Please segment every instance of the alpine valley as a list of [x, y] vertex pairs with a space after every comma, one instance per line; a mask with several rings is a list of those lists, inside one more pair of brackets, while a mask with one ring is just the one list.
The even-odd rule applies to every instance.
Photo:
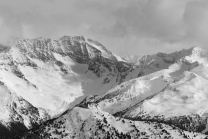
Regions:
[[59, 39], [48, 39], [44, 38], [30, 39], [19, 39], [14, 46], [9, 47], [1, 46], [0, 49], [0, 139], [98, 139], [202, 139], [206, 139], [208, 134], [208, 51], [202, 49], [198, 47], [194, 47], [169, 54], [159, 53], [151, 55], [137, 56], [130, 56], [122, 58], [106, 49], [103, 45], [96, 41], [79, 36], [75, 37], [65, 36]]

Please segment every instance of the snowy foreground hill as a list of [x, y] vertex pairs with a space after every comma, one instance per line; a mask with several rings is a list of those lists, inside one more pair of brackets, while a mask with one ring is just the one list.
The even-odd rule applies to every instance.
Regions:
[[153, 55], [137, 56], [130, 56], [124, 59], [108, 51], [104, 46], [97, 42], [83, 37], [73, 37], [65, 36], [56, 40], [42, 38], [34, 39], [22, 39], [17, 41], [15, 45], [10, 48], [1, 46], [0, 52], [0, 139], [18, 138], [25, 139], [89, 139], [109, 139], [113, 138], [120, 139], [142, 138], [151, 139], [181, 139], [185, 138], [202, 139], [208, 138], [208, 74], [208, 51], [195, 47], [169, 54], [159, 53]]

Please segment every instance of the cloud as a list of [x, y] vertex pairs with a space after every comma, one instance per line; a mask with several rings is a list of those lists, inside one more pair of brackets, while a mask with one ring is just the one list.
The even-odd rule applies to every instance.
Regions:
[[109, 49], [114, 52], [122, 55], [131, 54], [151, 54], [159, 51], [166, 52], [170, 52], [197, 45], [206, 49], [208, 41], [208, 1], [204, 0], [123, 0], [83, 0], [35, 0], [19, 0], [15, 3], [11, 0], [1, 0], [0, 5], [0, 43], [9, 44], [15, 37], [24, 38], [35, 38], [39, 37], [58, 38], [67, 35], [73, 36], [82, 35], [96, 40], [100, 42]]
[[205, 1], [192, 1], [186, 4], [186, 10], [184, 14], [184, 23], [186, 26], [187, 31], [186, 34], [186, 38], [189, 40], [195, 40], [201, 43], [202, 46], [205, 46], [208, 42], [208, 1], [203, 0]]

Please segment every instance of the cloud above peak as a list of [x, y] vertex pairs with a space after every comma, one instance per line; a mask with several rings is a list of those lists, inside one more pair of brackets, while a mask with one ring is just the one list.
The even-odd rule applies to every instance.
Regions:
[[159, 51], [166, 52], [170, 52], [184, 48], [192, 47], [196, 45], [205, 49], [208, 42], [208, 1], [204, 0], [133, 0], [98, 0], [69, 0], [38, 0], [34, 1], [30, 0], [18, 0], [18, 3], [11, 0], [1, 0], [0, 5], [0, 42], [7, 45], [14, 37], [25, 38], [35, 38], [40, 37], [55, 38], [59, 38], [65, 35], [74, 36], [81, 35], [98, 41], [115, 53], [123, 55], [132, 54], [151, 54]]

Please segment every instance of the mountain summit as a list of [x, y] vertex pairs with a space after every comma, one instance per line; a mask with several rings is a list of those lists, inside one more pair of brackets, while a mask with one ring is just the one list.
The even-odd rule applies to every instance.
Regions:
[[12, 48], [4, 47], [0, 50], [0, 122], [0, 137], [7, 138], [17, 136], [20, 138], [79, 138], [77, 139], [88, 138], [170, 138], [205, 138], [207, 131], [207, 109], [208, 90], [207, 86], [208, 82], [208, 52], [198, 47], [194, 47], [169, 54], [161, 53], [135, 57], [122, 58], [106, 49], [103, 45], [96, 41], [79, 36], [75, 37], [66, 36], [55, 40], [42, 38], [32, 39], [19, 39]]

